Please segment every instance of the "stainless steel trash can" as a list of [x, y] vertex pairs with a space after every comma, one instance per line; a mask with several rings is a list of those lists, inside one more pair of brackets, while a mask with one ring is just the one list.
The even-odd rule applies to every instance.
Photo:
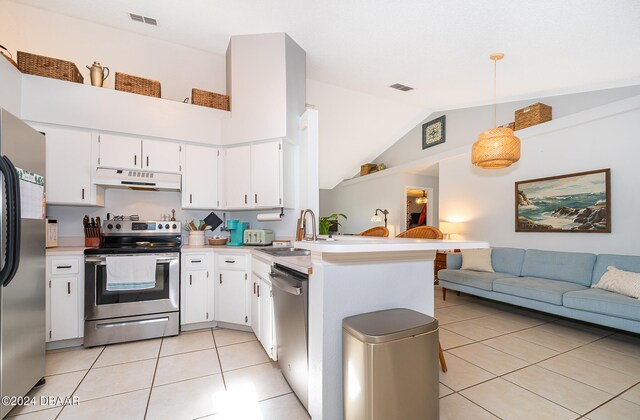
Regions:
[[344, 416], [345, 420], [404, 420], [409, 419], [438, 420], [439, 413], [438, 321], [431, 317], [409, 309], [398, 308], [357, 315], [343, 319], [343, 370]]

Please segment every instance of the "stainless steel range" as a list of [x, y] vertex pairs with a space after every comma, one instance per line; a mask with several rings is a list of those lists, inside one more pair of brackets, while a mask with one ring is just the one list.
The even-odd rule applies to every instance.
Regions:
[[150, 338], [177, 335], [179, 331], [179, 270], [181, 238], [181, 223], [177, 221], [108, 220], [103, 222], [103, 243], [101, 247], [85, 249], [85, 318], [84, 343], [86, 347]]

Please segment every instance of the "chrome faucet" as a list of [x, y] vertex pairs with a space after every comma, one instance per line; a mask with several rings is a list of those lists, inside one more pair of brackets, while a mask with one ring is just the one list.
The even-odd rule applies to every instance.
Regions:
[[[314, 213], [311, 209], [307, 209], [303, 211], [302, 219], [304, 235], [303, 240], [311, 241], [315, 241], [318, 239], [316, 231], [316, 218]], [[311, 215], [312, 227], [312, 233], [310, 237], [306, 235], [306, 217], [308, 213]]]

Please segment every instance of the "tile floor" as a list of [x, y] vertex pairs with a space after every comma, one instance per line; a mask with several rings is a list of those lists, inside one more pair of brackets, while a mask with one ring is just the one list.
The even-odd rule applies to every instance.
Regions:
[[[440, 419], [640, 419], [640, 336], [580, 323], [466, 295], [458, 296], [451, 292], [443, 303], [440, 289], [436, 288], [435, 311], [441, 325], [440, 337], [449, 371], [440, 375]], [[76, 396], [80, 405], [57, 407], [30, 406], [13, 409], [10, 419], [199, 419], [308, 419], [307, 415], [285, 381], [276, 364], [270, 361], [252, 333], [220, 329], [208, 329], [169, 338], [143, 341], [90, 349], [74, 349], [47, 353], [47, 384], [32, 394], [38, 396]]]
[[288, 420], [310, 419], [308, 415], [292, 392], [276, 364], [270, 361], [253, 333], [222, 329], [208, 329], [163, 339], [157, 339], [86, 349], [79, 348], [48, 352], [46, 360], [46, 384], [31, 393], [38, 399], [42, 396], [76, 396], [80, 404], [55, 407], [47, 406], [26, 406], [15, 408], [9, 415], [11, 420], [86, 419], [191, 419], [210, 418], [214, 420], [233, 419]]

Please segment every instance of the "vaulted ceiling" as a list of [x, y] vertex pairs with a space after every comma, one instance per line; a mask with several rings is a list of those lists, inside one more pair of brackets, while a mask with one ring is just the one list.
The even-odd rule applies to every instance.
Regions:
[[[446, 109], [485, 103], [491, 99], [491, 63], [487, 57], [491, 52], [502, 51], [507, 57], [499, 66], [499, 98], [506, 99], [534, 97], [640, 83], [640, 2], [633, 0], [604, 1], [600, 0], [500, 0], [484, 1], [462, 0], [193, 0], [109, 0], [15, 0], [21, 3], [204, 50], [224, 55], [230, 35], [286, 31], [308, 54], [308, 78], [403, 104], [413, 110]], [[141, 25], [128, 19], [129, 11], [156, 18], [159, 26]], [[403, 93], [387, 87], [397, 81], [415, 89]], [[413, 112], [406, 120], [398, 122], [397, 130], [416, 117]], [[362, 162], [353, 162], [353, 173]], [[394, 139], [385, 139], [386, 147]]]

